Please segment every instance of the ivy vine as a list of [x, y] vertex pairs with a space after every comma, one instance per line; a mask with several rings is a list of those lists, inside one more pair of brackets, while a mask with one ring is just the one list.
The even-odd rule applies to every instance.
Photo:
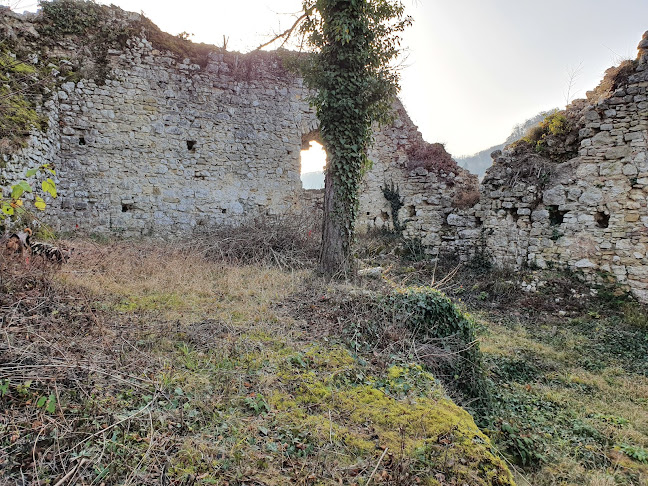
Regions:
[[315, 91], [311, 101], [317, 112], [323, 142], [329, 156], [327, 171], [334, 183], [334, 203], [333, 214], [324, 216], [336, 219], [337, 226], [343, 229], [344, 250], [348, 255], [358, 211], [358, 189], [364, 173], [371, 166], [366, 152], [372, 141], [372, 122], [388, 122], [392, 114], [391, 104], [399, 90], [398, 74], [391, 64], [400, 52], [400, 34], [411, 22], [411, 18], [404, 15], [404, 6], [399, 0], [307, 0], [304, 4], [305, 19], [300, 28], [308, 43], [317, 53], [308, 60], [304, 72], [305, 83]]

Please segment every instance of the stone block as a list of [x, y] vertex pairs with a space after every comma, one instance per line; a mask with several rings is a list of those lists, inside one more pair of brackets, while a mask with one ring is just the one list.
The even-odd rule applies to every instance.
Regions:
[[612, 147], [606, 150], [605, 154], [605, 158], [609, 160], [621, 159], [626, 157], [630, 155], [631, 151], [630, 147], [626, 146], [619, 146], [615, 147]]
[[595, 187], [589, 187], [585, 189], [579, 199], [580, 203], [590, 206], [595, 206], [602, 202], [603, 198], [603, 194], [601, 190]]
[[544, 191], [543, 196], [543, 203], [546, 205], [554, 205], [559, 206], [565, 204], [566, 200], [565, 188], [561, 185], [557, 185]]

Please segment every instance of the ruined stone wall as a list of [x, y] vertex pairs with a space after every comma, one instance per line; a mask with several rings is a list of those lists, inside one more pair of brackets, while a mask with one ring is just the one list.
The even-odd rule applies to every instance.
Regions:
[[[287, 214], [321, 207], [321, 191], [305, 191], [301, 187], [299, 154], [305, 142], [317, 137], [318, 122], [307, 100], [309, 93], [300, 78], [285, 68], [283, 54], [262, 52], [243, 55], [213, 50], [201, 66], [155, 46], [141, 31], [122, 45], [105, 51], [106, 77], [79, 76], [74, 80], [57, 79], [57, 88], [38, 109], [47, 113], [50, 121], [47, 133], [34, 132], [26, 149], [2, 157], [2, 176], [17, 181], [27, 168], [50, 162], [57, 167], [59, 195], [46, 210], [46, 221], [59, 230], [130, 235], [182, 235], [199, 227], [235, 224], [260, 216]], [[444, 160], [445, 151], [439, 147], [440, 163], [416, 160], [417, 149], [431, 150], [398, 102], [393, 123], [375, 130], [375, 143], [369, 154], [373, 164], [363, 180], [357, 229], [394, 228], [394, 215], [384, 189], [395, 192], [400, 206], [397, 215], [405, 237], [420, 239], [430, 253], [455, 252], [465, 261], [478, 253], [489, 255], [496, 264], [513, 268], [559, 266], [577, 269], [593, 281], [606, 271], [631, 288], [638, 297], [648, 302], [648, 55], [648, 36], [644, 36], [636, 63], [627, 63], [586, 99], [574, 103], [568, 110], [577, 130], [573, 140], [578, 154], [560, 160], [553, 156], [555, 146], [539, 152], [510, 146], [494, 155], [494, 164], [479, 187], [476, 177]], [[43, 43], [35, 27], [38, 16], [21, 17], [4, 10], [0, 11], [0, 33], [14, 41], [49, 46], [40, 52], [84, 66], [75, 56], [84, 49], [73, 37]], [[123, 14], [129, 23], [138, 21], [137, 14]]]
[[[465, 261], [477, 255], [489, 257], [496, 265], [516, 270], [523, 268], [570, 268], [594, 283], [611, 274], [643, 301], [648, 302], [648, 31], [642, 40], [637, 60], [611, 69], [599, 87], [588, 95], [588, 100], [576, 100], [565, 112], [572, 126], [571, 131], [560, 136], [550, 136], [538, 151], [534, 145], [515, 144], [493, 153], [493, 163], [479, 188], [479, 198], [465, 197], [475, 185], [465, 174], [447, 175], [416, 169], [397, 180], [404, 202], [400, 220], [406, 222], [405, 235], [421, 239], [431, 253], [449, 251], [457, 254]], [[560, 151], [563, 145], [574, 146], [574, 156], [560, 157], [570, 151]], [[372, 181], [372, 187], [380, 187], [379, 181]]]
[[[309, 93], [298, 76], [284, 68], [284, 58], [277, 53], [258, 52], [245, 55], [221, 52], [211, 52], [204, 67], [155, 48], [145, 37], [130, 38], [122, 48], [107, 50], [108, 76], [100, 81], [90, 78], [60, 83], [47, 105], [53, 121], [45, 135], [34, 134], [28, 148], [14, 155], [4, 173], [15, 179], [28, 158], [54, 164], [58, 170], [59, 197], [47, 208], [47, 221], [59, 230], [122, 234], [127, 236], [184, 233], [200, 226], [235, 224], [259, 216], [283, 214], [315, 208], [322, 193], [302, 190], [300, 178], [300, 151], [305, 140], [316, 135], [318, 122], [307, 100]], [[377, 142], [369, 155], [376, 163], [367, 176], [361, 199], [362, 227], [385, 222], [383, 211], [387, 204], [379, 185], [394, 181], [409, 194], [407, 171], [402, 170], [410, 140], [423, 141], [421, 136], [398, 102], [398, 115], [391, 126], [376, 130]], [[32, 35], [36, 30], [32, 25], [39, 17], [20, 17], [5, 11], [4, 26], [10, 25], [15, 37]], [[48, 49], [58, 57], [73, 59], [79, 48], [71, 38], [63, 38]], [[416, 192], [427, 185], [415, 180]], [[138, 20], [135, 14], [126, 15], [130, 22]], [[41, 153], [43, 144], [49, 147], [47, 155]]]
[[[402, 205], [397, 214], [397, 220], [403, 228], [403, 235], [407, 238], [416, 238], [432, 252], [441, 247], [445, 250], [452, 250], [456, 245], [456, 233], [447, 222], [448, 215], [455, 211], [460, 195], [472, 193], [478, 196], [478, 177], [457, 166], [454, 162], [439, 166], [437, 160], [421, 161], [412, 155], [412, 148], [428, 146], [401, 106], [396, 108], [398, 116], [391, 125], [383, 128], [376, 135], [376, 141], [369, 153], [373, 166], [366, 176], [361, 187], [361, 199], [358, 226], [360, 230], [379, 228], [394, 230], [394, 216], [390, 201], [386, 199], [383, 189], [393, 190], [400, 197]], [[449, 159], [443, 148], [439, 146], [438, 151]]]
[[[493, 154], [494, 164], [487, 173], [481, 186], [481, 198], [478, 205], [463, 213], [464, 221], [477, 225], [484, 240], [486, 249], [497, 264], [517, 269], [525, 266], [545, 268], [549, 266], [566, 267], [583, 273], [586, 278], [596, 281], [606, 274], [613, 274], [619, 282], [628, 286], [639, 299], [648, 300], [648, 34], [645, 33], [636, 62], [627, 62], [619, 68], [612, 70], [597, 90], [588, 94], [588, 100], [579, 100], [569, 108], [576, 118], [578, 133], [578, 155], [563, 162], [556, 161], [542, 152], [519, 150], [514, 145]], [[476, 241], [466, 248], [477, 248], [480, 242]]]

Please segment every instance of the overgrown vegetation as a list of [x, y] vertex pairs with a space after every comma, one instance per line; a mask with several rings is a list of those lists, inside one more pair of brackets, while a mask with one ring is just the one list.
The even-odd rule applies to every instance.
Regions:
[[197, 236], [194, 243], [196, 250], [201, 252], [209, 259], [237, 265], [269, 265], [287, 269], [311, 268], [317, 260], [321, 241], [321, 219], [312, 214], [293, 214], [285, 217], [271, 217], [259, 218], [240, 225], [202, 230]]
[[407, 169], [414, 170], [418, 168], [422, 168], [429, 171], [442, 172], [447, 174], [456, 172], [458, 167], [456, 162], [446, 150], [444, 145], [440, 143], [428, 143], [421, 139], [411, 144], [407, 149], [408, 161]]
[[358, 189], [363, 175], [369, 167], [367, 152], [373, 136], [372, 123], [384, 123], [390, 119], [392, 103], [399, 89], [399, 76], [392, 64], [400, 53], [401, 33], [412, 21], [404, 12], [404, 5], [398, 0], [350, 2], [342, 0], [314, 0], [304, 2], [303, 22], [300, 27], [307, 43], [315, 51], [304, 71], [304, 78], [307, 85], [315, 91], [311, 101], [317, 112], [322, 140], [329, 157], [327, 161], [322, 248], [320, 255], [320, 271], [330, 278], [351, 275], [354, 270], [352, 247], [358, 208]]
[[47, 117], [37, 110], [38, 101], [42, 95], [42, 75], [37, 66], [16, 56], [6, 42], [0, 42], [0, 114], [0, 154], [8, 153], [26, 145], [26, 139], [32, 130], [46, 130], [48, 125]]
[[57, 482], [64, 478], [72, 483], [193, 484], [392, 484], [396, 485], [429, 484], [513, 485], [512, 478], [487, 437], [478, 430], [468, 414], [453, 404], [433, 376], [414, 363], [392, 363], [385, 367], [372, 364], [339, 343], [316, 339], [284, 310], [291, 307], [289, 296], [303, 286], [306, 273], [285, 272], [269, 267], [234, 266], [204, 259], [193, 247], [187, 249], [131, 243], [95, 244], [77, 241], [80, 255], [58, 274], [12, 260], [2, 259], [0, 307], [3, 337], [0, 343], [0, 468], [3, 481]]
[[549, 114], [539, 124], [534, 126], [529, 129], [525, 136], [512, 144], [511, 148], [516, 151], [532, 150], [537, 153], [553, 161], [562, 162], [576, 156], [578, 152], [578, 126], [575, 113], [572, 111], [556, 111]]
[[[550, 485], [642, 485], [648, 480], [648, 469], [642, 456], [648, 446], [648, 351], [647, 308], [632, 300], [628, 293], [611, 282], [592, 289], [573, 274], [550, 271], [515, 274], [471, 263], [458, 268], [450, 256], [442, 257], [440, 262], [426, 261], [415, 263], [395, 260], [394, 254], [387, 247], [371, 256], [371, 263], [389, 269], [388, 279], [398, 285], [429, 284], [433, 282], [455, 301], [461, 300], [465, 308], [478, 317], [478, 333], [491, 395], [491, 408], [476, 409], [477, 422], [494, 441], [495, 445], [517, 469], [517, 484]], [[365, 356], [378, 352], [382, 358], [407, 355], [424, 364], [415, 341], [396, 321], [375, 316], [369, 319], [384, 323], [358, 327], [351, 324], [346, 335], [365, 345]], [[339, 322], [363, 321], [362, 313], [348, 309], [344, 317], [334, 314]]]
[[[512, 484], [498, 455], [502, 454], [515, 466], [518, 485], [641, 485], [648, 476], [645, 452], [648, 448], [648, 330], [646, 310], [610, 283], [591, 290], [574, 275], [548, 271], [514, 275], [474, 264], [458, 268], [447, 258], [414, 262], [401, 260], [387, 248], [371, 255], [371, 263], [387, 268], [385, 278], [346, 284], [326, 284], [308, 272], [282, 271], [273, 257], [256, 267], [214, 252], [205, 260], [200, 242], [187, 249], [140, 244], [75, 242], [82, 252], [60, 275], [5, 258], [0, 276], [3, 339], [0, 345], [0, 406], [8, 420], [0, 421], [0, 460], [4, 476], [58, 480], [70, 471], [78, 481], [152, 482], [219, 484], [317, 482], [324, 484], [380, 482], [387, 484]], [[470, 417], [447, 400], [446, 393], [470, 409], [492, 443], [473, 426]], [[291, 247], [274, 249], [291, 255]]]

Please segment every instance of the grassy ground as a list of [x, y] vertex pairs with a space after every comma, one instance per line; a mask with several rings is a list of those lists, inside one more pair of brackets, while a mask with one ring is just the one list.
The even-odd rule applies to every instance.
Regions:
[[383, 264], [391, 281], [410, 284], [440, 282], [443, 291], [476, 317], [482, 325], [481, 346], [492, 387], [493, 405], [491, 411], [476, 412], [476, 420], [510, 462], [516, 465], [517, 484], [548, 485], [648, 485], [648, 311], [611, 282], [592, 289], [581, 282], [578, 275], [555, 271], [541, 271], [513, 274], [491, 269], [486, 259], [477, 259], [456, 269], [452, 262], [442, 258], [438, 265], [424, 261], [416, 261], [421, 255], [409, 248], [405, 255], [410, 261], [387, 256], [382, 243], [369, 240], [368, 246], [383, 252], [380, 257], [368, 251], [367, 264]]
[[[511, 484], [502, 462], [509, 464], [518, 485], [648, 485], [648, 313], [612, 283], [592, 290], [573, 275], [552, 271], [510, 274], [490, 269], [485, 258], [456, 269], [449, 259], [419, 261], [416, 244], [399, 256], [389, 250], [393, 242], [368, 240], [361, 255], [365, 265], [383, 265], [383, 276], [342, 284], [327, 284], [312, 276], [308, 266], [293, 272], [279, 249], [267, 253], [276, 266], [243, 265], [235, 243], [226, 248], [237, 265], [223, 263], [213, 243], [206, 252], [146, 244], [74, 242], [80, 251], [62, 270], [3, 259], [0, 277], [0, 460], [1, 484], [55, 484], [63, 478], [71, 484], [335, 484], [450, 485]], [[394, 289], [436, 285], [473, 315], [478, 325], [489, 404], [476, 404], [446, 371], [454, 355], [453, 342], [427, 340], [404, 323], [410, 318], [392, 306]], [[471, 410], [483, 436], [468, 415], [447, 399], [448, 395]]]
[[279, 485], [284, 484], [513, 485], [507, 467], [468, 413], [453, 404], [436, 378], [416, 364], [401, 360], [370, 360], [346, 346], [346, 339], [327, 335], [327, 326], [304, 321], [298, 314], [308, 302], [294, 300], [307, 289], [317, 305], [328, 290], [307, 271], [293, 271], [261, 266], [232, 265], [205, 258], [200, 251], [141, 243], [95, 243], [77, 240], [75, 257], [60, 270], [35, 261], [29, 267], [6, 255], [0, 264], [0, 484], [156, 484]]

